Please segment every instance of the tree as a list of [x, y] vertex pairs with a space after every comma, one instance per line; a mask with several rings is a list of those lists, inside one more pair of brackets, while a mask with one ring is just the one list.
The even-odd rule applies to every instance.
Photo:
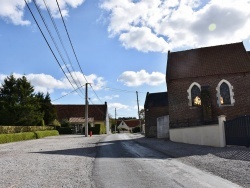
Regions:
[[34, 93], [34, 89], [31, 85], [27, 80], [25, 76], [16, 79], [12, 74], [5, 79], [0, 88], [0, 125], [36, 125], [42, 121], [43, 117], [43, 112], [40, 111], [40, 106], [39, 102]]
[[53, 122], [56, 118], [57, 117], [56, 114], [56, 110], [54, 106], [52, 105], [49, 93], [45, 94], [47, 95], [45, 97], [44, 94], [40, 92], [39, 91], [36, 95], [36, 97], [38, 100], [40, 104], [40, 112], [44, 113], [43, 119], [45, 123], [45, 125], [49, 125], [54, 123]]
[[139, 111], [139, 115], [141, 120], [145, 120], [145, 111], [146, 110], [142, 109]]

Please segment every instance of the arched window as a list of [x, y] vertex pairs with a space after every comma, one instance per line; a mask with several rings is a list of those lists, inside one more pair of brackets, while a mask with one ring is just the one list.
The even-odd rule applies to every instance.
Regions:
[[195, 83], [192, 83], [187, 91], [188, 93], [188, 105], [191, 106], [200, 106], [201, 104], [201, 98], [200, 100], [201, 94], [201, 87], [198, 83], [194, 82]]
[[219, 106], [228, 105], [234, 105], [235, 101], [233, 97], [234, 97], [233, 87], [228, 81], [223, 79], [223, 80], [220, 81], [216, 89], [217, 91], [217, 102]]

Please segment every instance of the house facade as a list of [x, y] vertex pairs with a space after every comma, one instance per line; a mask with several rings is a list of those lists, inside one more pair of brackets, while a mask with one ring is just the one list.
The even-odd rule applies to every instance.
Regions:
[[157, 118], [170, 115], [169, 114], [168, 101], [168, 94], [167, 92], [151, 93], [148, 92], [146, 96], [145, 103], [144, 102], [145, 118], [145, 136], [148, 137], [157, 137]]
[[138, 127], [140, 127], [143, 122], [139, 122], [141, 121], [138, 119], [133, 119], [129, 120], [118, 120], [117, 123], [118, 127], [117, 125], [117, 129], [121, 131], [125, 131], [132, 132], [133, 128]]
[[[66, 104], [68, 105], [54, 105], [56, 109], [59, 122], [67, 121], [71, 123], [75, 126], [77, 125], [77, 129], [82, 128], [83, 125], [84, 127], [85, 117], [85, 105]], [[109, 124], [109, 120], [107, 104], [105, 101], [105, 104], [95, 105], [88, 105], [88, 121], [91, 126], [99, 125], [101, 126], [103, 131], [102, 130], [103, 135], [104, 133], [108, 134], [110, 131]]]
[[169, 52], [167, 65], [166, 78], [168, 92], [170, 128], [173, 127], [194, 126], [208, 124], [213, 124], [217, 122], [220, 115], [225, 115], [229, 119], [244, 115], [250, 115], [250, 53], [247, 52], [242, 42], [230, 44], [201, 48], [177, 52]]

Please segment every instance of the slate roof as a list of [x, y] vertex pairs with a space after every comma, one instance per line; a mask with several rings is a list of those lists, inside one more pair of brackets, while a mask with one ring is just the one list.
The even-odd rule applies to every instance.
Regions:
[[119, 120], [117, 121], [117, 125], [121, 125], [119, 124], [123, 121], [127, 124], [127, 126], [132, 128], [135, 127], [139, 126], [140, 125], [140, 121], [137, 119], [130, 119], [132, 120]]
[[168, 106], [168, 93], [166, 92], [151, 93], [147, 92], [147, 93], [144, 106], [145, 109], [152, 107], [161, 107]]
[[[84, 118], [85, 114], [85, 105], [73, 105], [69, 104], [67, 105], [52, 105], [56, 108], [58, 120], [61, 121], [64, 119], [68, 119], [74, 117], [80, 117]], [[94, 118], [95, 121], [105, 121], [106, 117], [107, 109], [107, 105], [106, 103], [102, 105], [89, 105], [88, 108], [88, 117]]]
[[246, 52], [245, 48], [242, 42], [238, 42], [240, 43], [235, 43], [223, 45], [193, 49], [184, 51], [174, 52], [168, 52], [168, 59], [166, 75], [166, 80], [169, 80], [185, 78], [207, 76], [212, 75], [216, 75], [237, 73], [250, 72], [250, 61], [249, 52]]

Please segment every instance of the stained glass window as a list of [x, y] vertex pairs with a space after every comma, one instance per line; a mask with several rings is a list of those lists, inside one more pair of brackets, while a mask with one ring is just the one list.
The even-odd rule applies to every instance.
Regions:
[[226, 105], [231, 104], [230, 90], [228, 84], [227, 85], [224, 81], [220, 86], [220, 93], [221, 97], [220, 99], [221, 105]]
[[198, 86], [196, 85], [194, 85], [191, 90], [191, 96], [192, 102], [192, 106], [197, 106], [201, 105], [200, 94], [201, 92]]

